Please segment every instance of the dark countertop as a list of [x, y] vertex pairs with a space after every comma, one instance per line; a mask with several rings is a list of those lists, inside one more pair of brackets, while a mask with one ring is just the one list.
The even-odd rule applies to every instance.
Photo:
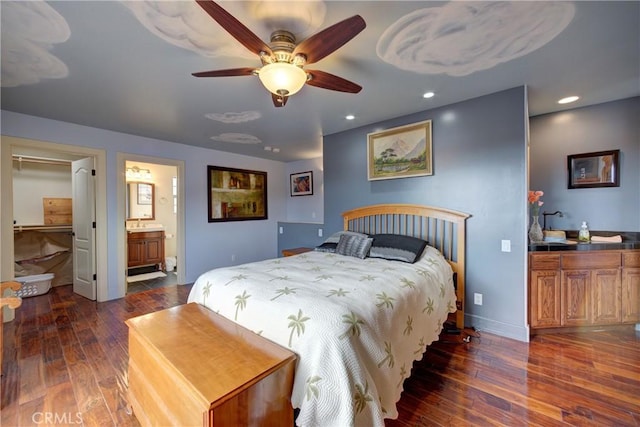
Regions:
[[[590, 235], [607, 236], [622, 235], [622, 243], [584, 243], [568, 244], [552, 242], [544, 242], [528, 245], [528, 252], [574, 251], [616, 250], [633, 249], [640, 249], [640, 232], [622, 232], [600, 231], [591, 231]], [[578, 231], [565, 231], [568, 240], [572, 240], [577, 241]]]

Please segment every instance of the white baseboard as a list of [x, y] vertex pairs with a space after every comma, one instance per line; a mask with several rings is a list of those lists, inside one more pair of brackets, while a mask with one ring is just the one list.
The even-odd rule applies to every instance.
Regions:
[[485, 331], [489, 333], [524, 342], [529, 342], [530, 333], [527, 325], [517, 325], [509, 324], [469, 314], [465, 314], [465, 326], [473, 326], [480, 332]]

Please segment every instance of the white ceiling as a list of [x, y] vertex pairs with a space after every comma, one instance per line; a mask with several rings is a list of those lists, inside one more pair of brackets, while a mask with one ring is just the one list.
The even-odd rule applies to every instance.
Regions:
[[[350, 42], [310, 68], [329, 72], [361, 85], [364, 90], [354, 95], [306, 86], [282, 108], [274, 108], [270, 95], [256, 77], [195, 78], [190, 73], [218, 69], [261, 66], [257, 58], [231, 37], [194, 2], [53, 1], [0, 2], [2, 18], [2, 109], [147, 137], [283, 161], [314, 158], [322, 155], [322, 136], [527, 84], [530, 116], [640, 95], [640, 1], [550, 2], [303, 1], [291, 2], [218, 2], [267, 43], [273, 29], [292, 30], [300, 40], [355, 14], [362, 15], [368, 26]], [[564, 107], [555, 103], [560, 97], [575, 94], [582, 99]], [[435, 98], [421, 98], [425, 91], [435, 91]], [[355, 114], [355, 120], [345, 121], [346, 114]]]

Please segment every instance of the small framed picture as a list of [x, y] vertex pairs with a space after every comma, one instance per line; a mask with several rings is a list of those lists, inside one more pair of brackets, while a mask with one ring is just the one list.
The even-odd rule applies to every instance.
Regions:
[[151, 205], [152, 203], [153, 184], [145, 183], [138, 183], [137, 186], [137, 201], [139, 205]]
[[619, 154], [620, 150], [612, 150], [571, 155], [567, 155], [568, 179], [568, 189], [607, 187], [619, 187]]
[[295, 173], [290, 175], [290, 194], [293, 198], [293, 196], [302, 196], [313, 195], [313, 171], [307, 171], [305, 172]]

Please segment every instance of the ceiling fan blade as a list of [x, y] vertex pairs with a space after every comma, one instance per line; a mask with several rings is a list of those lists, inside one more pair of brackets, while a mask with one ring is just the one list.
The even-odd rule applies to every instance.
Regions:
[[331, 26], [315, 34], [298, 44], [294, 50], [293, 55], [302, 54], [306, 55], [306, 63], [311, 64], [317, 62], [338, 49], [349, 41], [362, 31], [367, 26], [364, 20], [360, 15], [355, 15]]
[[192, 73], [193, 76], [198, 77], [217, 77], [238, 76], [253, 75], [256, 68], [250, 68], [246, 67], [244, 68], [227, 69], [207, 71]]
[[311, 78], [305, 82], [309, 85], [321, 88], [337, 91], [351, 93], [358, 93], [361, 91], [362, 87], [352, 82], [329, 73], [317, 70], [305, 70]]
[[271, 48], [249, 29], [219, 5], [210, 0], [197, 0], [198, 4], [219, 24], [231, 35], [250, 51], [258, 55], [262, 52], [272, 55]]
[[287, 102], [289, 97], [287, 96], [283, 96], [277, 95], [272, 93], [272, 100], [274, 104], [275, 107], [283, 107], [285, 106]]

